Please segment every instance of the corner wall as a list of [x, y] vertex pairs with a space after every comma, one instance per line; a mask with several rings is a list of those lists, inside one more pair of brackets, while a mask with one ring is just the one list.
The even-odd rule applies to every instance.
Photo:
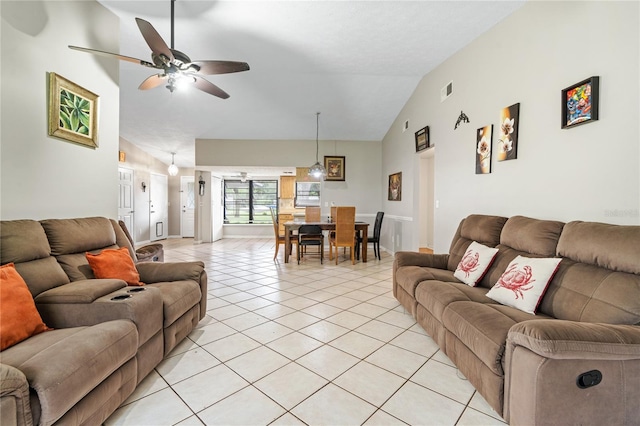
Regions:
[[[119, 48], [119, 19], [96, 1], [1, 1], [0, 5], [1, 25], [1, 157], [0, 188], [1, 198], [0, 215], [3, 220], [25, 218], [37, 219], [94, 216], [117, 217], [118, 188], [116, 182], [118, 162], [119, 107], [119, 61], [99, 59], [89, 54], [69, 50], [69, 44], [117, 52]], [[54, 72], [99, 95], [99, 148], [93, 149], [48, 136], [48, 72]]]
[[[638, 125], [640, 90], [640, 61], [639, 2], [542, 2], [532, 1], [471, 43], [424, 77], [383, 140], [383, 176], [403, 170], [403, 201], [382, 203], [388, 214], [402, 216], [411, 211], [414, 220], [402, 228], [405, 250], [416, 250], [418, 246], [419, 221], [424, 213], [419, 208], [419, 159], [415, 151], [414, 132], [426, 125], [430, 125], [430, 136], [435, 145], [435, 198], [441, 206], [435, 210], [435, 252], [446, 252], [459, 221], [473, 212], [507, 216], [520, 215], [565, 221], [582, 220], [622, 224], [640, 224], [640, 134]], [[563, 131], [560, 127], [560, 91], [568, 86], [594, 75], [600, 76], [600, 120]], [[520, 124], [517, 160], [497, 162], [500, 109], [520, 102]], [[494, 126], [492, 174], [475, 175], [476, 129], [490, 124]], [[453, 96], [440, 103], [440, 89], [453, 79]], [[461, 110], [469, 116], [470, 122], [453, 129]], [[410, 131], [401, 133], [404, 120], [410, 120]], [[383, 239], [381, 245], [391, 247], [391, 242]]]

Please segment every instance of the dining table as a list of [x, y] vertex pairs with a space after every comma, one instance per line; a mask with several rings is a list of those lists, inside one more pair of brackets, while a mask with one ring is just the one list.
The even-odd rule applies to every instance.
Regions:
[[[331, 231], [336, 229], [336, 223], [328, 221], [313, 222], [299, 221], [288, 221], [283, 224], [285, 232], [285, 252], [284, 257], [285, 263], [288, 263], [291, 249], [291, 238], [294, 231], [305, 225], [315, 225], [320, 227], [324, 231]], [[361, 257], [363, 262], [367, 262], [368, 229], [370, 223], [359, 221], [355, 221], [355, 227], [356, 231], [362, 234]]]

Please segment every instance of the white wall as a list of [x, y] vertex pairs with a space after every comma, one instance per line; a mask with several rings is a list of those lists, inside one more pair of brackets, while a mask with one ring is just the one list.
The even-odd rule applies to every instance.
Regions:
[[[331, 202], [337, 205], [355, 205], [358, 214], [375, 217], [375, 213], [380, 209], [381, 201], [380, 189], [381, 173], [381, 143], [377, 141], [319, 141], [319, 160], [322, 164], [325, 155], [334, 155], [345, 156], [345, 182], [324, 181], [321, 192], [322, 215], [329, 215]], [[310, 167], [315, 161], [315, 141], [265, 140], [254, 141], [248, 140], [212, 140], [196, 139], [196, 167], [219, 166], [253, 166]]]
[[[117, 183], [119, 116], [119, 61], [98, 59], [88, 54], [70, 50], [67, 45], [71, 44], [109, 51], [119, 51], [119, 19], [98, 3], [91, 1], [1, 1], [0, 5], [1, 25], [1, 197], [0, 216], [4, 219], [31, 218], [36, 219], [77, 217], [98, 215], [116, 218], [117, 214], [118, 187]], [[64, 141], [48, 136], [47, 80], [49, 72], [54, 72], [99, 95], [99, 147], [94, 149]]]
[[[472, 212], [508, 216], [520, 214], [538, 218], [566, 221], [583, 220], [622, 224], [640, 224], [640, 137], [638, 124], [640, 91], [639, 52], [639, 2], [527, 2], [521, 9], [474, 41], [424, 77], [388, 132], [382, 143], [383, 175], [403, 171], [403, 200], [397, 203], [384, 201], [384, 208], [388, 214], [401, 216], [407, 212], [419, 213], [413, 188], [418, 182], [419, 170], [415, 152], [414, 132], [426, 125], [430, 126], [431, 140], [436, 144], [435, 165], [435, 198], [440, 205], [435, 214], [435, 252], [446, 252], [459, 221]], [[560, 127], [560, 93], [565, 87], [594, 75], [600, 76], [600, 120], [564, 131]], [[500, 109], [520, 102], [520, 119], [518, 160], [496, 162]], [[475, 175], [475, 136], [477, 128], [494, 124], [492, 174]], [[417, 249], [418, 224], [415, 220], [403, 228], [403, 249]], [[452, 80], [454, 93], [445, 103], [440, 103], [440, 89]], [[462, 109], [472, 121], [454, 130], [454, 125]], [[411, 127], [406, 133], [401, 133], [402, 123], [408, 119]], [[383, 235], [382, 245], [389, 245]]]

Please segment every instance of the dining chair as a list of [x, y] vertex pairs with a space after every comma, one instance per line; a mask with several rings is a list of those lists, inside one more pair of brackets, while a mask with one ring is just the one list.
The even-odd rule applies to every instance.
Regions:
[[356, 243], [355, 220], [355, 207], [351, 207], [337, 206], [335, 214], [335, 221], [336, 225], [334, 234], [330, 234], [329, 241], [329, 257], [331, 261], [333, 259], [332, 250], [335, 246], [336, 254], [336, 264], [338, 264], [338, 247], [349, 248], [352, 264], [355, 264], [355, 247]]
[[300, 260], [307, 252], [306, 247], [310, 246], [314, 246], [318, 247], [318, 253], [320, 257], [321, 264], [323, 263], [324, 253], [324, 236], [321, 227], [317, 225], [302, 225], [298, 230], [297, 241], [298, 245], [297, 254], [297, 258], [298, 264], [300, 264]]
[[[275, 249], [274, 260], [277, 258], [279, 250], [279, 245], [286, 245], [286, 236], [279, 233], [279, 229], [277, 216], [273, 207], [270, 207], [275, 237]], [[290, 238], [290, 242], [291, 244], [289, 248], [290, 254], [294, 243], [297, 247], [297, 239], [293, 238]], [[298, 251], [298, 248], [295, 249]]]
[[305, 209], [305, 222], [320, 222], [321, 220], [321, 208], [319, 207], [313, 207], [307, 206]]
[[[374, 253], [375, 257], [379, 260], [381, 260], [380, 249], [380, 237], [382, 222], [385, 213], [381, 211], [376, 213], [376, 218], [374, 223], [373, 236], [368, 236], [368, 243], [373, 243]], [[358, 234], [357, 236], [356, 255], [359, 260], [360, 257], [360, 246], [363, 242], [363, 238]], [[362, 247], [362, 250], [367, 250], [367, 247]]]

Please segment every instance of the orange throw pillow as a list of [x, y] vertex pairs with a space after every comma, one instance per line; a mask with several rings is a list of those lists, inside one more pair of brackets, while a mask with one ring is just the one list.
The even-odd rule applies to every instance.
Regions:
[[45, 325], [39, 313], [36, 308], [33, 298], [24, 280], [17, 271], [13, 263], [9, 263], [0, 267], [0, 351], [16, 344], [34, 335], [50, 329]]
[[101, 279], [120, 279], [126, 281], [131, 286], [140, 286], [144, 285], [140, 280], [140, 276], [126, 246], [119, 249], [106, 249], [96, 255], [87, 252], [85, 255], [93, 272], [95, 277]]

